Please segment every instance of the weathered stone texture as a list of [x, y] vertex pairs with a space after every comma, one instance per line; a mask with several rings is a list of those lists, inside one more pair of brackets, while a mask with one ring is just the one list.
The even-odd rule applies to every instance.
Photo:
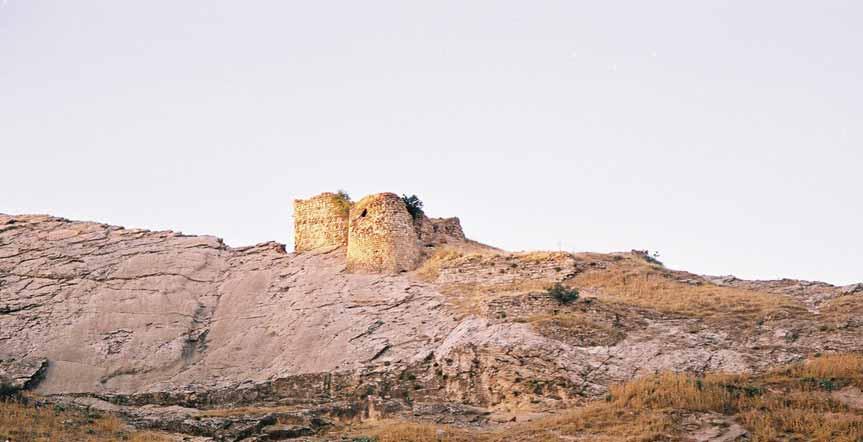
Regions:
[[437, 218], [429, 219], [423, 214], [415, 223], [417, 234], [422, 245], [427, 246], [432, 246], [450, 243], [454, 242], [465, 241], [466, 239], [461, 226], [460, 221], [457, 217], [447, 218]]
[[421, 256], [419, 241], [414, 224], [413, 218], [407, 210], [403, 201], [394, 193], [382, 193], [365, 197], [351, 208], [347, 257], [347, 266], [350, 271], [395, 273], [416, 269]]
[[300, 252], [313, 250], [326, 247], [335, 247], [347, 245], [348, 235], [348, 216], [350, 208], [350, 203], [338, 195], [331, 193], [324, 193], [305, 200], [298, 199], [294, 201], [295, 252]]
[[449, 284], [480, 284], [492, 286], [523, 284], [535, 281], [544, 282], [548, 285], [571, 278], [586, 268], [586, 264], [580, 262], [572, 254], [561, 252], [549, 253], [507, 253], [471, 254], [445, 262], [441, 264], [435, 282]]
[[383, 193], [366, 197], [355, 205], [335, 194], [324, 193], [306, 200], [295, 200], [295, 251], [302, 252], [324, 248], [347, 246], [348, 270], [362, 272], [395, 273], [414, 269], [439, 246], [447, 244], [463, 244], [468, 243], [458, 218], [440, 218], [430, 219], [421, 213], [416, 217], [411, 216], [401, 198], [391, 193]]
[[25, 357], [18, 359], [0, 359], [0, 385], [16, 390], [30, 389], [40, 382], [45, 373], [48, 363], [47, 359], [43, 358], [31, 358]]
[[449, 218], [437, 218], [431, 219], [434, 229], [435, 234], [450, 239], [463, 241], [466, 240], [459, 218], [455, 217]]
[[[454, 322], [449, 313], [440, 308], [440, 296], [433, 288], [416, 283], [407, 275], [391, 278], [347, 274], [343, 250], [288, 254], [276, 243], [231, 249], [216, 238], [130, 229], [44, 216], [0, 216], [0, 361], [0, 379], [28, 381], [5, 367], [30, 357], [48, 359], [43, 381], [33, 387], [40, 393], [83, 393], [118, 394], [205, 391], [217, 401], [219, 391], [230, 391], [233, 403], [238, 382], [258, 383], [300, 374], [358, 370], [368, 365], [425, 357], [448, 332]], [[401, 342], [407, 330], [415, 330], [425, 338], [412, 343]]]

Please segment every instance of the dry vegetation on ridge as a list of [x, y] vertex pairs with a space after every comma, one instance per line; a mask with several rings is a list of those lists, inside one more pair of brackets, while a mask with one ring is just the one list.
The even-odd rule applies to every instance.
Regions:
[[[790, 298], [760, 291], [721, 286], [702, 281], [683, 282], [673, 277], [668, 269], [630, 254], [601, 254], [591, 253], [573, 254], [558, 252], [500, 253], [496, 252], [468, 253], [445, 249], [432, 256], [416, 273], [422, 278], [431, 281], [438, 280], [443, 271], [473, 265], [478, 268], [486, 267], [498, 273], [518, 273], [520, 269], [539, 268], [552, 266], [559, 274], [537, 274], [533, 278], [529, 273], [516, 279], [496, 282], [444, 282], [444, 292], [450, 296], [454, 305], [467, 313], [476, 313], [491, 299], [502, 296], [541, 290], [562, 279], [570, 286], [579, 288], [606, 302], [651, 309], [664, 314], [680, 315], [711, 320], [733, 321], [742, 324], [751, 324], [767, 318], [773, 319], [806, 314], [808, 309], [804, 305]], [[827, 304], [827, 311], [863, 313], [863, 309], [856, 298], [838, 298]], [[565, 273], [570, 270], [578, 270], [571, 275]], [[500, 265], [500, 261], [505, 261], [507, 265]]]
[[654, 309], [660, 312], [710, 319], [729, 316], [741, 321], [753, 320], [780, 315], [800, 314], [807, 312], [804, 306], [788, 298], [756, 291], [714, 285], [709, 283], [693, 284], [677, 281], [668, 277], [662, 269], [650, 264], [630, 261], [622, 263], [614, 268], [597, 271], [589, 271], [578, 275], [570, 282], [576, 286], [597, 289], [603, 299]]
[[712, 415], [730, 425], [740, 424], [747, 430], [752, 441], [761, 442], [782, 440], [856, 442], [863, 440], [863, 410], [856, 408], [837, 393], [848, 391], [859, 392], [863, 384], [863, 356], [854, 354], [838, 354], [819, 357], [803, 363], [777, 369], [759, 376], [720, 374], [711, 374], [701, 377], [679, 373], [663, 373], [612, 386], [606, 400], [599, 400], [579, 409], [525, 423], [517, 423], [504, 430], [481, 432], [417, 423], [386, 421], [354, 431], [382, 442], [480, 441], [495, 442], [522, 440], [546, 442], [572, 440], [611, 441], [687, 441], [681, 431], [687, 417], [694, 415]]
[[37, 407], [8, 399], [0, 401], [0, 441], [13, 441], [52, 442], [56, 441], [107, 442], [121, 441], [136, 442], [164, 442], [175, 440], [158, 433], [146, 431], [136, 431], [129, 429], [127, 425], [117, 417], [108, 415], [95, 415], [77, 411], [65, 410], [49, 405]]

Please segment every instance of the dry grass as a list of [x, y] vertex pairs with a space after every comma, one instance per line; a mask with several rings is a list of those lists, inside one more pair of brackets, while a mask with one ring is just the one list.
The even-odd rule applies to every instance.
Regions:
[[143, 442], [163, 442], [172, 440], [158, 433], [133, 431], [128, 429], [119, 418], [112, 416], [92, 416], [81, 412], [56, 410], [52, 407], [42, 407], [38, 408], [13, 401], [0, 401], [0, 440], [44, 442], [55, 441], [111, 442], [116, 441]]
[[438, 249], [429, 257], [424, 261], [420, 267], [416, 270], [416, 274], [422, 279], [428, 281], [433, 281], [437, 279], [442, 268], [449, 267], [457, 267], [461, 265], [482, 263], [508, 254], [490, 248], [486, 250], [478, 248], [479, 246], [470, 247], [466, 251], [464, 247], [459, 247], [452, 245], [448, 245]]
[[832, 400], [821, 383], [812, 383], [810, 379], [831, 379], [834, 384], [858, 384], [863, 378], [863, 356], [855, 354], [825, 356], [758, 376], [712, 374], [700, 379], [688, 374], [668, 373], [639, 379], [626, 384], [610, 387], [609, 402], [596, 403], [567, 415], [529, 424], [522, 431], [526, 436], [534, 433], [568, 435], [591, 433], [614, 440], [652, 440], [651, 438], [675, 438], [670, 433], [675, 426], [675, 412], [682, 410], [693, 412], [714, 412], [737, 417], [738, 421], [750, 430], [753, 441], [769, 441], [785, 438], [793, 440], [842, 441], [860, 441], [863, 436], [863, 414]]
[[596, 289], [599, 298], [653, 309], [662, 312], [705, 318], [718, 318], [749, 322], [756, 320], [793, 314], [806, 314], [805, 307], [792, 299], [779, 295], [749, 290], [718, 286], [707, 283], [696, 285], [680, 282], [668, 276], [664, 270], [643, 262], [628, 259], [608, 269], [586, 272], [577, 276], [572, 282], [576, 287]]
[[466, 442], [477, 440], [476, 435], [467, 430], [459, 429], [438, 425], [390, 420], [385, 420], [356, 429], [354, 434], [364, 436], [378, 442]]
[[450, 248], [441, 248], [424, 261], [420, 267], [416, 270], [416, 274], [422, 279], [428, 281], [433, 281], [438, 277], [442, 267], [450, 264], [456, 260], [465, 256], [465, 254]]
[[772, 371], [770, 375], [766, 380], [778, 383], [788, 382], [792, 380], [800, 380], [805, 385], [814, 388], [822, 388], [843, 381], [859, 387], [863, 387], [863, 357], [856, 354], [834, 354], [808, 360], [804, 363], [795, 365]]
[[855, 295], [845, 295], [833, 299], [827, 302], [819, 308], [822, 315], [827, 316], [837, 322], [844, 321], [851, 319], [857, 319], [863, 316], [863, 296]]
[[269, 407], [245, 407], [223, 408], [203, 410], [197, 415], [204, 417], [226, 417], [242, 415], [261, 415], [271, 413], [286, 413], [295, 412], [302, 408], [295, 406], [273, 406]]
[[531, 324], [542, 334], [566, 334], [581, 341], [579, 345], [613, 345], [625, 337], [626, 333], [620, 329], [592, 320], [588, 314], [578, 311], [566, 311], [555, 314], [537, 314], [524, 318], [515, 319], [515, 322], [522, 322]]
[[530, 263], [538, 263], [550, 261], [558, 261], [572, 257], [572, 254], [566, 252], [554, 251], [534, 251], [532, 252], [527, 252], [513, 253], [512, 255], [520, 261]]
[[[417, 270], [417, 275], [428, 281], [437, 280], [444, 268], [497, 268], [504, 262], [509, 262], [517, 268], [548, 262], [564, 262], [568, 259], [584, 262], [602, 262], [602, 267], [580, 273], [567, 284], [582, 289], [588, 289], [600, 299], [610, 302], [648, 308], [664, 313], [716, 319], [737, 324], [754, 324], [757, 320], [776, 319], [793, 315], [808, 315], [806, 307], [795, 300], [781, 295], [752, 290], [714, 285], [706, 282], [696, 285], [678, 281], [667, 269], [629, 255], [602, 255], [588, 254], [572, 255], [561, 252], [538, 252], [507, 254], [497, 253], [465, 253], [450, 249], [442, 249], [432, 256]], [[478, 283], [448, 284], [443, 290], [459, 310], [465, 313], [479, 313], [486, 302], [500, 296], [543, 290], [555, 280], [522, 278], [503, 284], [486, 284]], [[856, 299], [833, 300], [828, 307], [847, 314], [863, 312], [863, 304]]]
[[569, 329], [596, 328], [609, 331], [616, 331], [610, 328], [591, 320], [584, 312], [563, 312], [558, 314], [538, 314], [530, 316], [523, 320], [517, 320], [517, 322], [524, 322], [539, 325], [554, 325], [563, 328]]
[[[702, 377], [679, 373], [665, 373], [610, 387], [608, 398], [576, 410], [530, 422], [516, 424], [504, 430], [480, 431], [412, 422], [386, 421], [364, 424], [351, 432], [353, 437], [368, 436], [379, 442], [463, 442], [472, 441], [495, 442], [526, 440], [545, 442], [578, 439], [596, 441], [663, 441], [686, 440], [680, 430], [683, 416], [706, 412], [724, 415], [747, 427], [754, 442], [782, 440], [858, 442], [863, 439], [863, 410], [856, 410], [832, 399], [829, 390], [847, 385], [863, 385], [863, 356], [856, 354], [837, 354], [815, 358], [804, 363], [784, 367], [759, 376], [712, 374]], [[57, 411], [49, 407], [36, 408], [13, 402], [1, 402], [0, 407], [0, 440], [55, 441], [111, 441], [154, 442], [171, 440], [157, 433], [129, 431], [117, 417], [98, 417], [70, 411]]]
[[[442, 269], [468, 269], [463, 280], [446, 282], [441, 289], [455, 310], [463, 314], [481, 314], [488, 302], [501, 297], [546, 290], [550, 285], [560, 280], [556, 276], [550, 277], [537, 268], [547, 263], [546, 267], [559, 263], [562, 268], [572, 264], [563, 262], [567, 259], [572, 259], [572, 255], [562, 252], [541, 252], [507, 253], [494, 250], [475, 252], [466, 252], [449, 247], [439, 250], [426, 260], [416, 272], [417, 276], [426, 281], [436, 281], [440, 277]], [[487, 278], [486, 271], [492, 271], [496, 274], [500, 274], [501, 278]], [[533, 269], [537, 269], [537, 274], [531, 274]]]
[[399, 441], [428, 442], [439, 440], [454, 441], [467, 440], [493, 442], [524, 440], [545, 442], [571, 440], [612, 441], [664, 441], [685, 440], [681, 423], [684, 417], [707, 413], [726, 415], [728, 422], [735, 421], [747, 428], [753, 442], [784, 440], [856, 442], [863, 440], [863, 410], [855, 410], [833, 400], [824, 384], [812, 383], [811, 379], [830, 379], [836, 385], [859, 385], [863, 377], [863, 356], [855, 354], [840, 354], [816, 358], [805, 363], [782, 368], [759, 376], [713, 374], [700, 378], [688, 374], [666, 373], [639, 379], [625, 384], [612, 386], [607, 400], [594, 402], [585, 407], [558, 415], [515, 425], [505, 430], [471, 433], [433, 425], [386, 421], [366, 430], [363, 434], [376, 437], [380, 442]]
[[481, 314], [489, 302], [498, 298], [524, 293], [544, 290], [551, 284], [546, 280], [520, 280], [512, 283], [490, 284], [449, 284], [440, 291], [447, 296], [447, 300], [457, 312], [464, 314]]
[[458, 247], [450, 245], [437, 250], [417, 269], [416, 274], [421, 278], [427, 281], [433, 281], [438, 277], [442, 268], [455, 268], [465, 265], [493, 266], [495, 263], [499, 264], [503, 261], [507, 261], [518, 267], [548, 262], [561, 262], [566, 259], [573, 258], [571, 254], [564, 252], [529, 252], [511, 253], [505, 252], [485, 246], [477, 246], [467, 250], [463, 247]]

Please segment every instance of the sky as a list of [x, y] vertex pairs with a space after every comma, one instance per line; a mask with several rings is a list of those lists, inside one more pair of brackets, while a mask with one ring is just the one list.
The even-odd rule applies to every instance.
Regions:
[[0, 0], [0, 214], [41, 213], [126, 226], [217, 235], [234, 247], [273, 240], [292, 245], [292, 200], [342, 188], [356, 198], [383, 190], [420, 196], [430, 217], [458, 216], [470, 238], [510, 250], [623, 251], [640, 248], [658, 252], [667, 266], [699, 273], [762, 279], [789, 277], [845, 284], [863, 281], [863, 3], [856, 1], [431, 1], [94, 1]]

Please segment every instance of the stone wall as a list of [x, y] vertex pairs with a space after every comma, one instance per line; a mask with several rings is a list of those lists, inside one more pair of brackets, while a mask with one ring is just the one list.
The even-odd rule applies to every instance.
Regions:
[[347, 259], [347, 267], [349, 271], [394, 273], [412, 270], [418, 266], [421, 255], [419, 239], [413, 220], [401, 198], [392, 193], [383, 193], [368, 196], [354, 204], [350, 211]]
[[348, 218], [350, 207], [350, 203], [334, 193], [324, 193], [305, 200], [294, 200], [295, 251], [300, 252], [312, 250], [324, 247], [341, 246], [347, 245], [348, 239]]
[[467, 240], [466, 239], [461, 226], [460, 221], [457, 217], [447, 218], [434, 218], [430, 219], [423, 215], [416, 221], [415, 225], [421, 244], [425, 246], [431, 246], [463, 241]]

